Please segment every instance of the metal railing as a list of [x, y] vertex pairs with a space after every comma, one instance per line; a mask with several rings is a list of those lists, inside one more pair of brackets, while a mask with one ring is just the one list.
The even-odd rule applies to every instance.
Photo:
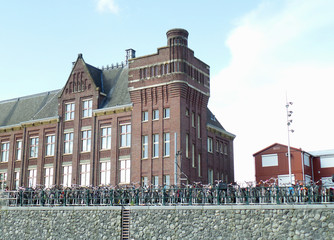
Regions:
[[0, 194], [0, 199], [5, 206], [106, 206], [129, 205], [142, 205], [146, 206], [159, 205], [214, 205], [237, 204], [304, 204], [327, 203], [334, 203], [334, 189], [316, 185], [306, 186], [280, 187], [276, 186], [266, 187], [247, 187], [243, 188], [237, 185], [224, 186], [219, 185], [213, 186], [159, 187], [119, 188], [97, 187], [93, 188], [37, 189], [22, 189], [18, 191], [5, 191]]

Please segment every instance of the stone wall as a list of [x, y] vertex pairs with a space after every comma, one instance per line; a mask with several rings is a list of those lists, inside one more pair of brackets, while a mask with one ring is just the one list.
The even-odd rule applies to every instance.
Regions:
[[121, 207], [29, 207], [14, 207], [8, 208], [2, 207], [0, 214], [0, 239], [6, 240], [9, 239], [79, 239], [120, 239], [121, 233]]
[[[334, 204], [326, 204], [322, 205], [270, 205], [214, 206], [187, 206], [177, 207], [173, 206], [159, 207], [150, 207], [136, 206], [128, 207], [131, 213], [130, 228], [130, 239], [211, 239], [247, 239], [301, 239], [305, 240], [310, 239], [334, 239]], [[0, 212], [0, 239], [120, 239], [121, 233], [121, 207], [19, 207], [11, 208], [3, 207]]]
[[214, 206], [204, 207], [142, 207], [140, 208], [132, 207], [131, 212], [131, 223], [130, 234], [132, 238], [137, 239], [212, 239], [240, 239], [244, 240], [255, 239], [259, 240], [276, 239], [319, 239], [334, 239], [334, 205], [276, 205], [272, 206], [256, 205], [251, 206], [226, 206], [218, 207]]

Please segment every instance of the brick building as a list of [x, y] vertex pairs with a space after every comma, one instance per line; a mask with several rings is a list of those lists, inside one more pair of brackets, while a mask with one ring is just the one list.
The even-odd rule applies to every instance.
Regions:
[[63, 89], [0, 102], [0, 140], [1, 144], [0, 167], [0, 178], [1, 188], [7, 186], [12, 189], [22, 186], [82, 185], [80, 186], [136, 183], [145, 184], [177, 184], [196, 181], [207, 183], [219, 179], [230, 182], [234, 182], [233, 149], [234, 135], [226, 131], [207, 107], [210, 94], [210, 83], [209, 66], [194, 56], [194, 52], [188, 48], [188, 31], [181, 29], [173, 29], [167, 32], [167, 46], [158, 48], [157, 53], [136, 58], [134, 49], [127, 49], [126, 63], [100, 69], [86, 63], [81, 53], [73, 64], [72, 70]]
[[[318, 151], [307, 152], [297, 148], [291, 147], [290, 148], [292, 182], [296, 183], [300, 182], [308, 184], [312, 181], [317, 182], [321, 180], [321, 184], [332, 184], [332, 177], [334, 174], [334, 150]], [[289, 183], [290, 178], [289, 177], [288, 152], [288, 146], [276, 143], [261, 150], [253, 155], [255, 160], [255, 168], [256, 182], [266, 181], [271, 178], [278, 179], [278, 184], [283, 185]]]

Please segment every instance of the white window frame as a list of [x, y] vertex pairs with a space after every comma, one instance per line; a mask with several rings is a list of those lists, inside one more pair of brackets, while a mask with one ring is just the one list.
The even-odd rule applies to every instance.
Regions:
[[202, 176], [201, 173], [201, 154], [198, 154], [198, 160], [197, 158], [198, 162], [198, 176], [201, 177]]
[[164, 108], [164, 110], [163, 115], [164, 113], [163, 118], [166, 119], [170, 118], [170, 108]]
[[159, 176], [153, 176], [152, 179], [152, 184], [154, 187], [158, 187], [159, 185]]
[[310, 167], [310, 155], [306, 153], [305, 152], [303, 158], [304, 156], [304, 165]]
[[86, 187], [90, 185], [90, 164], [88, 163], [82, 163], [84, 164], [80, 164], [80, 186], [84, 186]]
[[148, 120], [148, 111], [142, 111], [142, 122], [147, 122]]
[[6, 188], [7, 184], [7, 172], [0, 172], [0, 190], [4, 190]]
[[83, 100], [82, 103], [82, 118], [87, 118], [92, 117], [92, 107], [93, 103], [92, 99], [87, 99], [89, 100]]
[[153, 134], [152, 137], [152, 157], [154, 158], [158, 158], [159, 156], [159, 134]]
[[72, 177], [72, 165], [64, 165], [63, 168], [63, 175], [62, 173], [63, 179], [63, 187], [71, 187]]
[[207, 148], [209, 149], [207, 149], [209, 153], [213, 153], [213, 138], [212, 137], [208, 137], [207, 140]]
[[131, 169], [131, 163], [130, 159], [120, 159], [120, 179], [119, 183], [122, 184], [129, 184], [131, 179], [130, 173]]
[[37, 168], [32, 168], [34, 169], [28, 169], [28, 187], [35, 188], [37, 184]]
[[101, 150], [106, 150], [111, 149], [112, 131], [111, 126], [104, 126], [106, 127], [101, 127]]
[[208, 169], [208, 183], [212, 185], [213, 183], [213, 169]]
[[104, 162], [100, 162], [100, 184], [106, 186], [111, 184], [111, 166], [111, 162], [109, 161], [102, 161]]
[[51, 188], [53, 185], [53, 167], [44, 167], [44, 174], [45, 172], [44, 179], [44, 186], [47, 188]]
[[192, 144], [192, 167], [195, 168], [195, 144]]
[[159, 120], [159, 109], [156, 109], [152, 111], [152, 120], [154, 121], [155, 120]]
[[164, 133], [164, 157], [170, 156], [170, 133]]
[[273, 167], [278, 166], [278, 155], [276, 154], [264, 154], [266, 155], [262, 155], [261, 158], [262, 167]]
[[189, 135], [190, 134], [186, 133], [186, 137], [185, 141], [186, 147], [186, 158], [189, 158]]
[[123, 148], [127, 147], [131, 147], [131, 124], [129, 123], [125, 123], [127, 124], [121, 124], [120, 127], [120, 147]]
[[82, 130], [81, 133], [81, 152], [90, 152], [91, 150], [91, 130]]
[[200, 138], [201, 138], [201, 115], [198, 115], [197, 118], [197, 137]]
[[22, 139], [18, 140], [16, 142], [16, 155], [15, 157], [17, 161], [22, 160]]
[[66, 103], [65, 106], [65, 121], [69, 121], [74, 120], [75, 112], [75, 103], [73, 102], [69, 103]]
[[164, 175], [164, 185], [166, 186], [170, 186], [170, 175]]
[[9, 158], [9, 153], [10, 143], [8, 142], [2, 142], [1, 145], [1, 155], [0, 162], [8, 162]]
[[38, 151], [39, 141], [39, 137], [30, 137], [29, 142], [29, 158], [37, 158], [38, 156]]
[[320, 156], [320, 168], [334, 168], [334, 155], [330, 155], [328, 156]]
[[51, 135], [47, 135], [46, 138], [46, 156], [54, 156], [55, 152], [55, 135], [53, 134]]
[[64, 135], [64, 154], [71, 154], [73, 153], [73, 149], [74, 133], [72, 132], [65, 132]]
[[143, 135], [142, 138], [142, 159], [147, 159], [148, 157], [148, 135]]
[[19, 185], [20, 179], [20, 172], [19, 170], [15, 170], [14, 173], [14, 186], [16, 190], [20, 187], [20, 183]]

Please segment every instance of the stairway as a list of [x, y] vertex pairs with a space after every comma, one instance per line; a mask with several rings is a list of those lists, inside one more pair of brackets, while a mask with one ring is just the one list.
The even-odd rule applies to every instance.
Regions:
[[126, 240], [130, 239], [130, 233], [129, 229], [130, 225], [130, 210], [125, 208], [126, 207], [122, 207], [121, 224], [122, 228], [121, 237], [122, 240]]

